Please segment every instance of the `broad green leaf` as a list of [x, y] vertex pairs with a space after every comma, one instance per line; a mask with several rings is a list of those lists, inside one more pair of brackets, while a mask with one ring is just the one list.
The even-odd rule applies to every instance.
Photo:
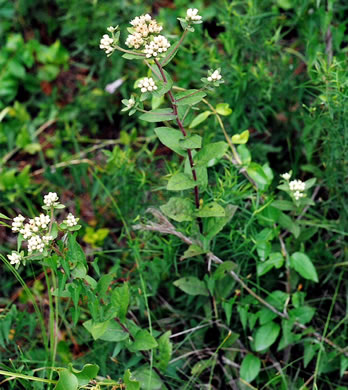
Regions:
[[10, 218], [5, 215], [1, 213], [0, 214], [0, 218], [8, 220], [10, 220]]
[[274, 267], [278, 269], [282, 266], [284, 262], [284, 258], [280, 252], [274, 252], [269, 255], [269, 260], [257, 264], [257, 276], [261, 276], [265, 274], [271, 270]]
[[202, 137], [196, 134], [189, 136], [184, 138], [184, 139], [179, 140], [179, 144], [181, 148], [188, 149], [200, 149], [202, 144]]
[[185, 251], [183, 255], [180, 259], [181, 261], [185, 259], [193, 257], [206, 253], [206, 251], [202, 248], [200, 246], [196, 245], [192, 244], [194, 245], [190, 245], [188, 249]]
[[84, 386], [86, 385], [93, 379], [97, 376], [99, 370], [99, 366], [95, 364], [85, 364], [82, 370], [78, 370], [73, 367], [71, 363], [70, 362], [69, 367], [71, 372], [75, 375], [78, 380], [78, 385], [80, 386]]
[[303, 253], [300, 252], [296, 252], [290, 256], [290, 266], [298, 272], [303, 278], [314, 281], [314, 282], [318, 282], [318, 276], [315, 268], [312, 262], [308, 256]]
[[256, 184], [259, 189], [261, 190], [265, 190], [268, 186], [270, 183], [268, 178], [262, 167], [259, 164], [251, 162], [249, 165], [246, 169], [247, 173], [250, 177]]
[[206, 111], [199, 114], [199, 115], [194, 118], [189, 127], [189, 128], [193, 128], [204, 122], [212, 113], [211, 111]]
[[309, 323], [313, 317], [315, 313], [316, 309], [312, 307], [306, 305], [293, 309], [288, 312], [291, 319], [295, 320], [300, 323], [303, 324]]
[[172, 345], [170, 338], [171, 333], [172, 332], [168, 331], [162, 335], [158, 340], [158, 347], [155, 351], [155, 364], [161, 371], [165, 371], [171, 359], [173, 346]]
[[293, 234], [295, 238], [298, 238], [300, 234], [300, 228], [298, 224], [294, 221], [293, 222], [292, 218], [282, 212], [281, 211], [278, 218], [278, 222], [281, 227], [285, 229], [286, 229]]
[[264, 350], [271, 346], [276, 340], [279, 334], [280, 330], [280, 326], [272, 321], [271, 321], [257, 329], [254, 340], [254, 350], [259, 352]]
[[154, 337], [146, 330], [141, 330], [135, 334], [134, 337], [134, 341], [130, 348], [133, 351], [137, 351], [150, 350], [158, 346], [158, 344]]
[[210, 217], [225, 217], [225, 212], [224, 208], [217, 203], [215, 202], [210, 202], [210, 203], [203, 205], [204, 206], [195, 212], [197, 213], [195, 213], [197, 217], [205, 218]]
[[259, 358], [251, 354], [247, 354], [244, 358], [242, 362], [240, 370], [240, 374], [241, 378], [245, 380], [247, 382], [252, 382], [258, 375], [260, 371], [261, 366], [261, 362]]
[[[207, 187], [208, 183], [208, 177], [207, 168], [203, 166], [195, 166], [196, 175], [197, 179], [198, 186], [199, 186], [201, 190], [203, 190]], [[193, 180], [193, 175], [188, 156], [185, 160], [184, 173], [187, 175]], [[196, 150], [192, 150], [192, 155], [194, 159], [197, 152]]]
[[173, 197], [164, 205], [160, 206], [161, 211], [167, 216], [172, 219], [179, 222], [187, 221], [191, 221], [194, 209], [194, 207], [191, 200], [186, 198]]
[[106, 297], [106, 293], [110, 284], [115, 276], [115, 274], [114, 273], [110, 273], [108, 274], [104, 274], [99, 280], [97, 284], [97, 292], [99, 293], [100, 297], [104, 299]]
[[307, 190], [314, 186], [316, 182], [316, 178], [314, 178], [307, 180], [305, 183], [305, 190]]
[[193, 366], [191, 370], [191, 374], [194, 376], [198, 376], [200, 375], [206, 370], [214, 365], [214, 359], [210, 358], [211, 359], [203, 359], [199, 361]]
[[77, 377], [67, 369], [63, 368], [58, 371], [59, 373], [59, 379], [57, 384], [54, 389], [57, 390], [77, 390], [79, 385]]
[[157, 127], [154, 131], [158, 137], [162, 144], [163, 144], [178, 154], [185, 156], [187, 153], [181, 145], [179, 144], [180, 140], [184, 138], [183, 133], [182, 135], [181, 131], [166, 127]]
[[109, 325], [110, 320], [102, 322], [93, 322], [93, 320], [88, 320], [83, 323], [83, 325], [88, 331], [92, 336], [94, 340], [101, 338], [101, 337], [106, 331]]
[[123, 58], [131, 60], [135, 59], [136, 60], [143, 60], [145, 57], [141, 55], [137, 55], [126, 53], [122, 55]]
[[204, 282], [195, 277], [191, 276], [187, 276], [189, 277], [184, 277], [175, 281], [173, 284], [180, 289], [186, 293], [190, 295], [200, 295], [209, 296], [209, 293], [206, 287]]
[[219, 103], [216, 107], [215, 109], [218, 114], [220, 115], [227, 116], [231, 114], [232, 113], [232, 109], [230, 108], [228, 103]]
[[68, 246], [67, 257], [68, 261], [74, 263], [74, 264], [79, 263], [83, 263], [81, 264], [87, 265], [87, 263], [85, 255], [82, 249], [76, 240], [76, 234], [72, 235], [73, 234], [69, 234], [68, 237], [68, 243], [67, 248]]
[[304, 363], [304, 367], [305, 369], [314, 357], [319, 349], [320, 345], [317, 343], [308, 342], [304, 342], [304, 354], [303, 359]]
[[139, 118], [145, 121], [150, 122], [160, 122], [172, 120], [176, 118], [176, 116], [171, 108], [164, 108], [162, 109], [152, 110], [149, 112], [142, 114]]
[[249, 130], [245, 130], [240, 134], [236, 134], [232, 136], [231, 140], [233, 144], [246, 144], [248, 142], [249, 136]]
[[134, 375], [141, 385], [141, 388], [145, 390], [159, 390], [163, 389], [163, 384], [161, 380], [157, 374], [154, 370], [151, 371], [147, 366], [143, 366], [139, 368], [134, 372]]
[[192, 89], [194, 90], [188, 90], [184, 92], [178, 93], [175, 97], [175, 103], [177, 106], [182, 105], [193, 105], [198, 103], [206, 96], [206, 92], [196, 90]]
[[186, 174], [182, 173], [177, 173], [172, 176], [169, 180], [168, 184], [167, 185], [167, 189], [170, 191], [179, 191], [188, 189], [193, 188], [198, 184]]
[[195, 155], [194, 160], [197, 166], [206, 166], [206, 167], [214, 165], [217, 159], [218, 160], [222, 158], [227, 151], [229, 145], [225, 142], [221, 141], [220, 142], [212, 143], [206, 145]]
[[226, 276], [230, 271], [238, 269], [237, 268], [237, 264], [231, 261], [224, 261], [223, 263], [218, 266], [213, 275], [213, 277], [215, 280], [219, 280]]
[[208, 220], [206, 225], [205, 226], [206, 233], [206, 237], [209, 241], [210, 240], [220, 232], [224, 227], [231, 219], [235, 213], [238, 207], [230, 204], [225, 207], [225, 217], [222, 217], [212, 218]]
[[124, 375], [123, 380], [127, 390], [140, 390], [140, 384], [132, 375], [129, 369], [127, 369]]
[[293, 202], [285, 200], [276, 200], [272, 202], [272, 206], [280, 210], [285, 211], [292, 211], [296, 209], [296, 208], [293, 203]]
[[121, 287], [118, 287], [113, 290], [111, 297], [111, 302], [117, 312], [117, 314], [116, 314], [120, 319], [122, 321], [124, 320], [127, 314], [129, 303], [130, 297], [129, 292], [128, 283], [124, 283]]
[[340, 357], [340, 377], [342, 377], [346, 371], [348, 367], [348, 357], [346, 357], [346, 356], [342, 354]]
[[245, 145], [242, 144], [237, 146], [237, 150], [243, 165], [248, 166], [251, 162], [251, 154], [248, 149], [246, 145]]

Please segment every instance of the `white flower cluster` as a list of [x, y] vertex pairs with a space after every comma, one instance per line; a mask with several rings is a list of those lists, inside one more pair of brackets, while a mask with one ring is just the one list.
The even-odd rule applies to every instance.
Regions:
[[[12, 231], [21, 234], [28, 244], [28, 253], [37, 252], [42, 253], [54, 238], [50, 235], [51, 225], [53, 221], [49, 215], [41, 213], [39, 216], [29, 219], [27, 223], [25, 223], [26, 218], [21, 215], [19, 215], [12, 220]], [[59, 199], [57, 193], [50, 192], [49, 194], [45, 195], [43, 200], [45, 207], [52, 207], [61, 206], [57, 208], [65, 207], [59, 203]], [[8, 257], [12, 264], [18, 265], [23, 257], [21, 254], [13, 251]], [[64, 222], [67, 226], [69, 228], [77, 225], [78, 219], [74, 217], [70, 212], [66, 219]]]
[[140, 88], [143, 93], [147, 92], [147, 91], [151, 92], [152, 91], [157, 90], [157, 86], [156, 86], [154, 81], [152, 78], [148, 78], [146, 77], [144, 78], [138, 82], [138, 88]]
[[285, 173], [280, 175], [284, 180], [288, 181], [291, 177], [291, 172], [287, 173]]
[[135, 100], [132, 98], [131, 97], [128, 101], [127, 106], [126, 105], [127, 109], [128, 109], [132, 108], [135, 104]]
[[306, 187], [305, 183], [300, 180], [294, 180], [290, 182], [289, 183], [289, 187], [292, 192], [295, 199], [298, 200], [306, 195], [304, 193]]
[[140, 34], [143, 39], [147, 37], [151, 34], [158, 34], [162, 31], [162, 26], [159, 25], [156, 20], [152, 19], [150, 15], [146, 14], [147, 15], [142, 15], [139, 17], [137, 17], [130, 21], [130, 23], [133, 27], [136, 33]]
[[222, 77], [219, 70], [218, 69], [216, 70], [208, 77], [207, 76], [207, 80], [210, 82], [213, 82], [221, 80]]
[[65, 223], [68, 227], [72, 227], [77, 225], [79, 218], [76, 218], [76, 217], [72, 215], [74, 214], [69, 213], [66, 220], [63, 221], [63, 223]]
[[144, 53], [145, 53], [147, 58], [155, 57], [160, 53], [166, 52], [169, 47], [171, 46], [169, 42], [164, 36], [160, 35], [154, 37], [152, 41], [150, 41], [150, 43], [145, 45]]
[[13, 252], [9, 255], [7, 255], [8, 259], [10, 260], [10, 264], [15, 265], [19, 264], [22, 258], [22, 257], [18, 252], [12, 251]]
[[114, 39], [107, 34], [104, 34], [100, 41], [100, 46], [99, 44], [100, 49], [103, 49], [107, 55], [111, 55], [114, 52], [115, 48], [113, 47]]
[[202, 17], [203, 16], [198, 15], [198, 9], [194, 8], [194, 9], [191, 8], [187, 10], [186, 19], [187, 22], [193, 21], [194, 22], [201, 21]]
[[132, 48], [139, 49], [144, 43], [144, 41], [141, 34], [135, 32], [135, 33], [128, 35], [128, 36], [125, 42], [126, 46], [130, 47], [128, 48]]
[[44, 200], [43, 200], [45, 205], [49, 207], [53, 206], [57, 206], [59, 204], [58, 200], [59, 200], [57, 193], [51, 192], [48, 193], [48, 194], [44, 196]]

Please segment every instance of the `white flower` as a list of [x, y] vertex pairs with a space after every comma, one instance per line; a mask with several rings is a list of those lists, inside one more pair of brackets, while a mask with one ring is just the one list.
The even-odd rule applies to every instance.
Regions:
[[116, 31], [117, 29], [117, 27], [115, 27], [109, 26], [107, 29], [108, 32], [112, 33]]
[[305, 194], [299, 191], [295, 191], [293, 194], [296, 200], [298, 200], [303, 197], [305, 196]]
[[134, 18], [130, 23], [133, 27], [135, 31], [135, 33], [139, 34], [141, 38], [146, 38], [151, 34], [157, 34], [161, 32], [162, 28], [163, 27], [159, 25], [156, 20], [153, 20], [149, 14], [145, 14], [147, 15], [142, 15], [139, 17]]
[[301, 192], [305, 190], [305, 183], [300, 180], [294, 180], [290, 182], [289, 185], [291, 191], [301, 191]]
[[56, 206], [60, 203], [58, 202], [59, 198], [57, 194], [58, 193], [51, 192], [48, 193], [48, 194], [44, 196], [44, 202], [45, 206], [51, 207], [52, 206]]
[[144, 53], [145, 53], [147, 58], [154, 57], [155, 57], [160, 53], [165, 53], [170, 46], [169, 42], [164, 36], [160, 35], [159, 35], [154, 37], [152, 41], [148, 44], [145, 45]]
[[128, 101], [127, 107], [128, 109], [132, 108], [135, 104], [135, 100], [132, 98], [131, 97]]
[[49, 244], [49, 242], [53, 240], [53, 237], [49, 235], [46, 235], [42, 237], [43, 242], [47, 245]]
[[[34, 224], [39, 228], [46, 229], [48, 226], [50, 222], [50, 217], [48, 215], [40, 214], [39, 217], [35, 217], [34, 220]], [[30, 221], [32, 221], [31, 219]]]
[[63, 221], [63, 223], [65, 223], [68, 227], [72, 227], [77, 225], [79, 218], [74, 217], [73, 214], [69, 213], [66, 220]]
[[23, 222], [25, 221], [25, 217], [23, 217], [20, 213], [18, 216], [13, 219], [12, 226], [12, 231], [15, 232], [19, 232], [20, 230], [23, 226]]
[[280, 175], [284, 180], [288, 181], [291, 177], [291, 173], [289, 172], [290, 173], [285, 173]]
[[125, 42], [125, 43], [129, 48], [133, 48], [137, 49], [143, 45], [144, 43], [144, 41], [141, 34], [136, 32], [128, 36]]
[[7, 255], [8, 259], [10, 260], [10, 264], [14, 265], [19, 264], [22, 258], [22, 257], [18, 252], [12, 251], [13, 252], [9, 255]]
[[154, 81], [152, 78], [148, 78], [146, 77], [141, 80], [140, 80], [138, 84], [138, 88], [140, 88], [143, 93], [147, 92], [148, 91], [150, 92], [154, 90], [157, 90], [157, 86], [156, 86]]
[[191, 21], [199, 21], [203, 18], [199, 15], [198, 14], [198, 9], [194, 8], [194, 9], [191, 8], [187, 10], [186, 19], [186, 21], [190, 22]]
[[[21, 228], [20, 232], [23, 236], [24, 239], [28, 239], [29, 238], [33, 235], [32, 226], [31, 224], [27, 223], [26, 223], [22, 229]], [[39, 230], [38, 229], [35, 225], [35, 229]]]
[[213, 82], [221, 80], [222, 77], [219, 70], [218, 69], [214, 71], [207, 79], [209, 82]]
[[28, 252], [32, 252], [36, 250], [36, 251], [43, 252], [45, 246], [45, 242], [39, 236], [35, 235], [33, 235], [28, 241]]
[[106, 34], [104, 34], [100, 41], [100, 49], [103, 49], [107, 55], [111, 55], [115, 49], [113, 46], [114, 39], [108, 35]]

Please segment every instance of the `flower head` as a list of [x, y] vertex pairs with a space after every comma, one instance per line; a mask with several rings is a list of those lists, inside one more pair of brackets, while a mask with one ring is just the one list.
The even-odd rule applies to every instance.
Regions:
[[211, 73], [211, 75], [207, 77], [207, 80], [210, 82], [220, 81], [222, 78], [221, 73], [220, 75], [220, 70], [219, 69], [215, 70], [215, 71]]
[[46, 244], [41, 237], [37, 235], [33, 235], [28, 241], [28, 252], [30, 252], [37, 251], [42, 253], [44, 249]]
[[79, 219], [75, 217], [72, 213], [69, 213], [66, 220], [63, 221], [63, 223], [65, 223], [68, 227], [72, 227], [77, 225]]
[[129, 48], [133, 48], [137, 49], [141, 47], [144, 43], [144, 41], [141, 34], [136, 32], [135, 32], [132, 34], [128, 35], [127, 39], [126, 39], [125, 43]]
[[187, 11], [186, 17], [186, 21], [189, 22], [197, 22], [201, 21], [202, 17], [203, 16], [198, 15], [198, 9], [194, 8], [195, 9], [189, 8]]
[[291, 177], [291, 172], [287, 173], [285, 173], [280, 175], [284, 180], [288, 181]]
[[148, 78], [146, 77], [144, 78], [138, 82], [138, 88], [140, 88], [142, 93], [144, 93], [148, 91], [150, 92], [156, 90], [157, 90], [157, 86], [156, 86], [154, 81], [152, 78]]
[[145, 53], [147, 58], [154, 57], [156, 57], [158, 54], [166, 52], [170, 45], [169, 41], [163, 36], [159, 35], [154, 37], [152, 41], [148, 44], [145, 45], [144, 53]]
[[12, 252], [9, 256], [8, 254], [7, 256], [10, 261], [10, 264], [14, 265], [19, 264], [22, 258], [21, 254], [17, 253], [19, 252], [13, 251]]
[[290, 182], [289, 183], [289, 187], [295, 200], [299, 200], [301, 198], [305, 196], [305, 194], [304, 192], [306, 188], [306, 184], [300, 180], [294, 180]]
[[114, 52], [115, 48], [113, 47], [114, 39], [107, 34], [104, 34], [100, 41], [100, 46], [99, 44], [100, 49], [105, 50], [105, 52], [108, 56], [112, 54]]
[[44, 196], [44, 202], [45, 206], [51, 207], [52, 206], [56, 206], [60, 203], [58, 202], [59, 198], [57, 194], [58, 193], [53, 192], [49, 192], [48, 194]]
[[18, 216], [13, 219], [12, 226], [12, 231], [15, 232], [19, 232], [20, 230], [23, 226], [23, 222], [25, 221], [25, 217], [23, 217], [20, 213]]
[[130, 23], [133, 27], [134, 31], [139, 34], [140, 34], [141, 37], [146, 38], [151, 34], [158, 34], [162, 31], [162, 26], [159, 25], [156, 20], [152, 19], [150, 15], [146, 14], [147, 15], [142, 15], [139, 17], [137, 17], [130, 21]]

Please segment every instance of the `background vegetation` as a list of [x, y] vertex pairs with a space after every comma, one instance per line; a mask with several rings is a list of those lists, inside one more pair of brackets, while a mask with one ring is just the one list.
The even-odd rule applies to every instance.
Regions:
[[[347, 47], [347, 5], [345, 1], [279, 0], [222, 1], [189, 3], [185, 0], [134, 1], [88, 0], [0, 0], [0, 212], [12, 218], [19, 214], [34, 216], [40, 208], [42, 195], [55, 190], [69, 210], [79, 217], [83, 226], [78, 238], [86, 253], [92, 277], [113, 274], [113, 283], [129, 282], [131, 294], [130, 314], [139, 326], [150, 330], [157, 337], [171, 330], [172, 353], [165, 371], [172, 389], [210, 388], [309, 389], [348, 389], [348, 360], [343, 349], [347, 344], [347, 262], [345, 245], [347, 214], [346, 166], [348, 106]], [[319, 284], [293, 276], [292, 285], [301, 305], [306, 305], [305, 322], [342, 348], [341, 353], [309, 334], [300, 341], [294, 337], [285, 349], [275, 345], [262, 355], [262, 369], [254, 382], [238, 381], [241, 363], [250, 348], [250, 342], [262, 309], [237, 283], [223, 275], [214, 281], [219, 287], [214, 297], [186, 295], [172, 283], [183, 276], [194, 276], [208, 283], [206, 259], [201, 256], [179, 261], [187, 247], [176, 237], [132, 230], [132, 225], [144, 218], [147, 207], [164, 204], [168, 199], [165, 176], [176, 171], [182, 161], [156, 139], [153, 125], [121, 113], [121, 100], [130, 96], [136, 80], [143, 74], [145, 68], [116, 54], [108, 59], [99, 48], [99, 40], [109, 25], [125, 27], [134, 16], [149, 12], [164, 25], [170, 39], [181, 34], [177, 19], [191, 6], [197, 7], [204, 20], [167, 68], [168, 72], [179, 76], [178, 85], [184, 88], [196, 87], [208, 69], [220, 67], [225, 81], [209, 98], [210, 104], [228, 103], [233, 111], [223, 118], [229, 136], [250, 130], [248, 147], [254, 161], [262, 165], [268, 163], [275, 175], [269, 189], [276, 190], [280, 175], [292, 169], [294, 177], [303, 180], [316, 177], [318, 182], [312, 192], [315, 203], [298, 221], [299, 236], [286, 235], [284, 239], [295, 251], [305, 251], [317, 268]], [[283, 270], [274, 269], [261, 279], [256, 272], [261, 250], [270, 246], [279, 251], [273, 237], [260, 237], [267, 215], [252, 212], [261, 199], [238, 169], [223, 161], [209, 173], [214, 184], [208, 190], [207, 198], [238, 206], [236, 214], [211, 246], [215, 255], [238, 264], [238, 273], [257, 293], [267, 296], [276, 290], [285, 290]], [[8, 268], [2, 263], [0, 277], [0, 369], [40, 376], [46, 358], [32, 302]], [[80, 368], [87, 363], [98, 363], [101, 376], [119, 379], [129, 368], [146, 389], [147, 364], [142, 355], [122, 348], [119, 343], [93, 339], [81, 323], [89, 319], [88, 307], [81, 302], [81, 318], [76, 325], [68, 303], [61, 313], [57, 364], [63, 367], [72, 362]], [[20, 275], [30, 288], [43, 312], [47, 311], [47, 285], [39, 267], [29, 266], [20, 268]], [[225, 140], [212, 115], [199, 127], [206, 141]], [[0, 228], [1, 253], [7, 254], [17, 245], [11, 229]], [[43, 389], [45, 384], [11, 379], [0, 385], [5, 389]], [[105, 87], [116, 80], [123, 81], [113, 94]], [[157, 377], [151, 384], [151, 389], [165, 388]], [[229, 329], [233, 334], [222, 346]]]

